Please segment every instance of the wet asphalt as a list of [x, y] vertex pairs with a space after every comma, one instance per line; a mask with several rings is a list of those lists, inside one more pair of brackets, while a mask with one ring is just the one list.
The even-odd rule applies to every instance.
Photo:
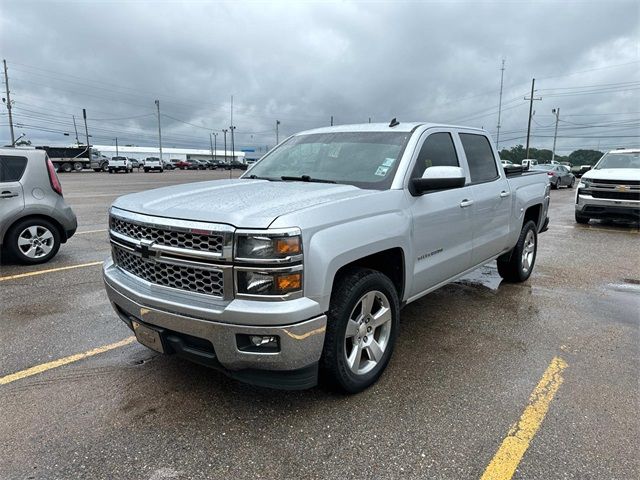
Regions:
[[[530, 394], [554, 356], [567, 361], [563, 382], [513, 478], [522, 479], [628, 479], [640, 477], [639, 459], [640, 239], [637, 226], [593, 222], [585, 227], [573, 221], [573, 189], [552, 190], [550, 230], [540, 236], [537, 263], [530, 281], [517, 285], [501, 283], [493, 263], [403, 309], [401, 331], [392, 362], [378, 383], [360, 395], [342, 396], [319, 387], [298, 393], [256, 388], [230, 379], [222, 374], [174, 357], [160, 356], [134, 343], [0, 387], [0, 479], [114, 478], [121, 479], [262, 478], [392, 478], [479, 479], [512, 425], [527, 406]], [[124, 339], [132, 334], [112, 312], [103, 289], [99, 265], [0, 282], [0, 376]], [[228, 176], [227, 172], [180, 172], [120, 174], [88, 173], [60, 175], [66, 198], [79, 216], [78, 234], [62, 247], [56, 258], [45, 266], [0, 265], [0, 277], [103, 260], [109, 255], [106, 228], [108, 206], [118, 195], [160, 186]]]

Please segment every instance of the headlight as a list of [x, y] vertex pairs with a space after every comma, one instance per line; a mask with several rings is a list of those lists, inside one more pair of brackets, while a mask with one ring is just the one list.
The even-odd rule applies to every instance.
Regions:
[[591, 187], [592, 184], [590, 180], [588, 179], [581, 179], [579, 184], [578, 187], [579, 188], [583, 188], [587, 189]]
[[302, 242], [300, 232], [297, 228], [286, 231], [279, 231], [260, 233], [253, 232], [249, 233], [237, 232], [236, 239], [235, 258], [242, 261], [256, 261], [262, 263], [274, 262], [279, 263], [300, 260], [302, 252]]
[[268, 296], [285, 296], [302, 291], [303, 280], [301, 266], [293, 269], [283, 269], [286, 271], [260, 270], [237, 270], [237, 294]]

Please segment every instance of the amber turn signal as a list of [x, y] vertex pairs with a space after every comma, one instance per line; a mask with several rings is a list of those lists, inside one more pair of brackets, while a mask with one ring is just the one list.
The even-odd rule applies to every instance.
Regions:
[[275, 239], [275, 248], [276, 252], [280, 255], [295, 255], [301, 253], [301, 247], [300, 240], [301, 240], [299, 236], [293, 236], [289, 237], [284, 237]]
[[292, 291], [299, 290], [302, 288], [302, 273], [290, 273], [292, 274], [280, 275], [276, 277], [276, 289], [280, 292], [284, 293]]

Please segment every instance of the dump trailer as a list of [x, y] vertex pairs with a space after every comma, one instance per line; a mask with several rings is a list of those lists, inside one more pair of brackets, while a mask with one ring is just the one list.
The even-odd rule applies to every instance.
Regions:
[[63, 172], [80, 171], [91, 166], [91, 160], [90, 153], [92, 149], [89, 147], [84, 146], [76, 147], [61, 147], [39, 146], [35, 148], [38, 149], [45, 150], [58, 172]]

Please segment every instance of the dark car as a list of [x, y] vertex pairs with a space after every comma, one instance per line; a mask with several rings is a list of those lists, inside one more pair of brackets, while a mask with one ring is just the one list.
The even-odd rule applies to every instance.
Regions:
[[531, 170], [546, 171], [549, 178], [549, 183], [553, 189], [557, 189], [562, 186], [566, 186], [569, 188], [573, 188], [575, 181], [575, 177], [566, 166], [562, 165], [546, 164], [540, 164], [531, 167]]
[[208, 164], [206, 161], [202, 160], [191, 160], [192, 164], [192, 169], [203, 170], [205, 170], [209, 168]]

